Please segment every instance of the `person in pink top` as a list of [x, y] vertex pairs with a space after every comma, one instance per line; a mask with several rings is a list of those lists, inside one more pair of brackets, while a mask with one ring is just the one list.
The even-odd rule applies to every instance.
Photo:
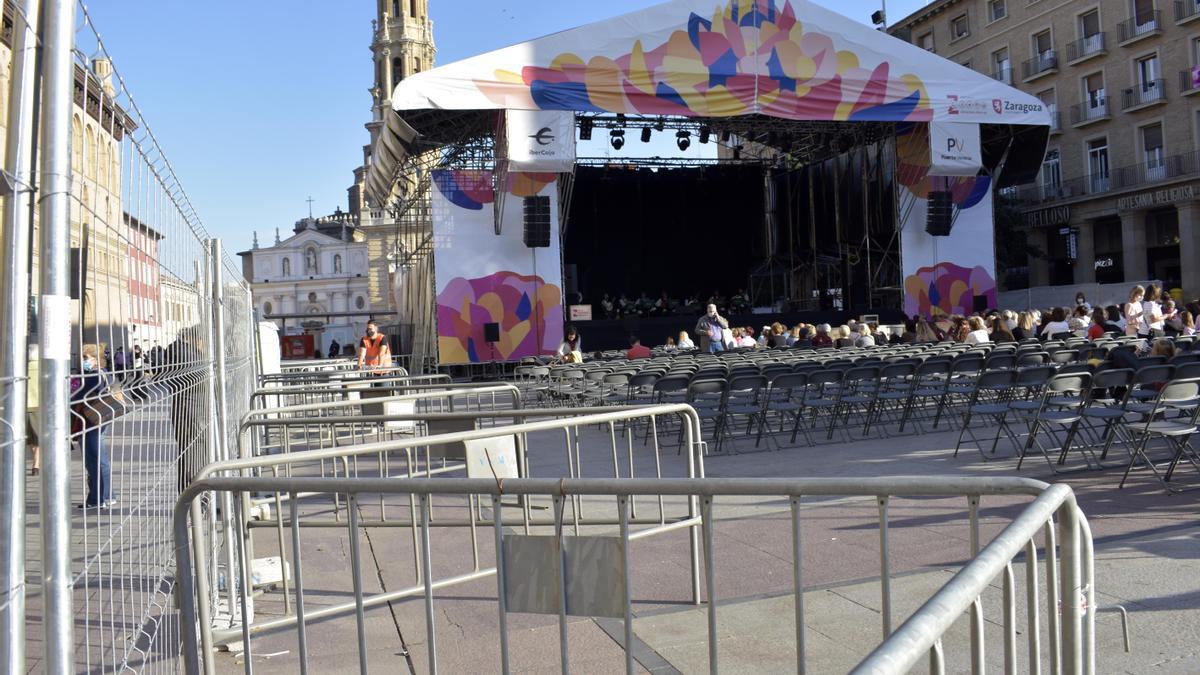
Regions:
[[630, 359], [649, 358], [652, 354], [651, 350], [641, 344], [640, 339], [636, 336], [630, 336], [630, 342], [631, 346], [627, 352], [627, 358]]

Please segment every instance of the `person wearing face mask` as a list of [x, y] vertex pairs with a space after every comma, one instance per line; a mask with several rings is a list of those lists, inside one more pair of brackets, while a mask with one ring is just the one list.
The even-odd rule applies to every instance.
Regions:
[[383, 368], [389, 366], [391, 359], [390, 348], [384, 335], [379, 332], [378, 325], [374, 320], [367, 323], [366, 335], [360, 341], [358, 357], [358, 369], [363, 370], [371, 370]]
[[84, 455], [84, 465], [87, 472], [87, 497], [81, 508], [108, 508], [117, 502], [112, 493], [110, 481], [110, 459], [104, 436], [107, 430], [104, 425], [90, 423], [85, 416], [85, 406], [97, 401], [107, 392], [109, 381], [96, 345], [88, 344], [83, 346], [81, 353], [81, 384], [71, 395], [73, 415], [79, 424]]

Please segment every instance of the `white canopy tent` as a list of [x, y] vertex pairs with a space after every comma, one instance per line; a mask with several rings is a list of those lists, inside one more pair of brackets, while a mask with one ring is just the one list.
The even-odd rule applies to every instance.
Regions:
[[[409, 119], [415, 111], [548, 110], [712, 118], [760, 115], [786, 120], [840, 122], [961, 122], [1035, 129], [1043, 148], [1051, 115], [1038, 99], [976, 72], [804, 0], [673, 0], [650, 8], [517, 44], [410, 76], [396, 86], [391, 98], [393, 110]], [[399, 149], [412, 138], [380, 139], [389, 156], [374, 158], [368, 185], [375, 199], [388, 196]], [[395, 134], [389, 121], [382, 136]]]

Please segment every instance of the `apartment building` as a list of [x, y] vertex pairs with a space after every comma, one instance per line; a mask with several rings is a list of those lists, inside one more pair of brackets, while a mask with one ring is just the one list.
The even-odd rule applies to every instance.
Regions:
[[1009, 288], [1094, 282], [1115, 283], [1160, 279], [1168, 289], [1180, 288], [1189, 299], [1200, 294], [1200, 94], [1200, 0], [936, 0], [889, 27], [889, 33], [1036, 96], [1049, 106], [1054, 122], [1042, 169], [1035, 183], [1006, 191], [1022, 211], [1029, 242], [1045, 256], [1030, 258], [1028, 269], [1011, 269], [999, 281]]

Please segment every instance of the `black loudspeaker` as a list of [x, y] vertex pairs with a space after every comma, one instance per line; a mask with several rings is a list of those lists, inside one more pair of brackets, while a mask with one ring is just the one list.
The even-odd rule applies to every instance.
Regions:
[[499, 323], [491, 322], [493, 323], [485, 323], [483, 327], [484, 329], [484, 341], [490, 343], [500, 342], [500, 328]]
[[550, 247], [550, 200], [549, 196], [530, 196], [523, 199], [524, 213], [524, 232], [523, 241], [527, 247]]
[[953, 212], [952, 194], [948, 191], [930, 191], [927, 200], [927, 222], [926, 229], [927, 233], [933, 236], [949, 236], [952, 228]]

